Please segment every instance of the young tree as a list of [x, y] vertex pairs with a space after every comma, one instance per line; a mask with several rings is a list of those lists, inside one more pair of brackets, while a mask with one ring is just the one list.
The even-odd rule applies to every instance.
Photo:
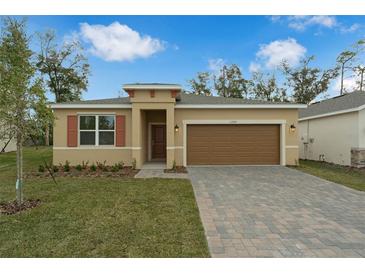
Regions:
[[289, 101], [286, 93], [286, 89], [278, 86], [275, 74], [269, 74], [265, 75], [261, 72], [254, 72], [251, 83], [251, 93], [255, 99], [265, 100], [266, 101], [281, 102], [285, 102]]
[[309, 67], [309, 63], [314, 60], [314, 56], [310, 56], [312, 57], [305, 58], [300, 61], [300, 66], [296, 68], [291, 68], [285, 61], [282, 65], [282, 69], [286, 76], [287, 80], [287, 85], [292, 88], [293, 91], [292, 96], [295, 102], [299, 103], [308, 104], [319, 95], [327, 91], [330, 81], [338, 76], [338, 71], [335, 69], [322, 70], [318, 68]]
[[218, 95], [225, 97], [240, 98], [248, 98], [248, 85], [249, 81], [244, 79], [240, 69], [237, 65], [233, 64], [229, 66], [224, 65], [220, 71], [219, 76], [214, 76], [214, 86], [216, 91]]
[[357, 57], [363, 53], [364, 53], [365, 40], [359, 40], [352, 46], [352, 50], [346, 50], [340, 53], [338, 57], [337, 58], [337, 68], [340, 72], [340, 94], [342, 95], [344, 92], [344, 80], [346, 71], [353, 70], [358, 73], [355, 68], [359, 66], [354, 67], [354, 62], [358, 59]]
[[359, 78], [358, 82], [357, 80], [357, 86], [358, 84], [359, 91], [363, 91], [364, 87], [364, 78], [365, 70], [365, 66], [359, 65], [355, 67], [354, 70], [356, 74]]
[[344, 91], [344, 77], [346, 70], [351, 68], [351, 63], [354, 59], [355, 58], [357, 53], [354, 51], [347, 50], [340, 53], [336, 61], [338, 65], [338, 69], [340, 70], [340, 94], [342, 95]]
[[194, 94], [200, 95], [211, 96], [211, 90], [209, 86], [209, 82], [211, 78], [209, 72], [200, 72], [199, 74], [198, 72], [196, 79], [192, 79], [188, 81], [192, 90]]
[[39, 128], [44, 128], [44, 125], [52, 120], [52, 114], [47, 107], [45, 93], [43, 88], [41, 79], [36, 78], [36, 69], [32, 62], [33, 53], [29, 48], [29, 38], [25, 31], [25, 21], [19, 21], [7, 17], [4, 21], [4, 28], [1, 34], [0, 41], [0, 119], [11, 135], [16, 137], [17, 155], [16, 159], [17, 163], [17, 177], [16, 190], [17, 202], [21, 205], [23, 198], [22, 192], [23, 176], [23, 142], [25, 137], [37, 135]]
[[87, 59], [84, 55], [82, 46], [78, 40], [66, 41], [61, 46], [57, 44], [56, 39], [55, 31], [48, 31], [43, 34], [39, 34], [40, 45], [40, 52], [37, 57], [37, 62], [36, 66], [46, 79], [46, 81], [49, 91], [55, 95], [55, 102], [66, 102], [78, 100], [81, 98], [82, 92], [87, 89], [88, 81], [88, 77], [90, 73], [90, 69]]

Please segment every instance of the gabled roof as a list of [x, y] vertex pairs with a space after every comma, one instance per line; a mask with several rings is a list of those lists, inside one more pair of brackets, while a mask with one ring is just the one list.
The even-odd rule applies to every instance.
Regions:
[[303, 120], [318, 118], [324, 116], [329, 116], [347, 112], [357, 111], [364, 107], [365, 107], [365, 91], [354, 91], [356, 92], [349, 93], [342, 95], [311, 104], [305, 109], [301, 109], [299, 112], [299, 118]]

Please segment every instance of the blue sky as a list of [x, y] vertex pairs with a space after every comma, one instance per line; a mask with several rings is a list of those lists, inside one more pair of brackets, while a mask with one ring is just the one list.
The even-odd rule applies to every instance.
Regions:
[[[282, 17], [260, 16], [28, 16], [28, 32], [43, 31], [50, 28], [55, 29], [60, 41], [69, 36], [75, 35], [81, 39], [86, 50], [92, 73], [88, 90], [84, 95], [84, 99], [117, 97], [123, 83], [140, 82], [159, 82], [178, 83], [188, 88], [187, 81], [200, 71], [217, 70], [221, 64], [238, 64], [246, 77], [250, 78], [250, 70], [258, 67], [264, 71], [275, 70], [275, 65], [282, 56], [289, 59], [294, 67], [303, 55], [316, 55], [315, 63], [324, 68], [334, 66], [337, 54], [361, 38], [365, 38], [365, 16], [332, 16]], [[336, 94], [334, 83], [330, 94]]]

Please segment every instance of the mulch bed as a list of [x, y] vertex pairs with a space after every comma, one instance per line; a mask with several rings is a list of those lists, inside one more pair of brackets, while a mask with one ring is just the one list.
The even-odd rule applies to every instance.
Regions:
[[[104, 170], [98, 169], [94, 171], [89, 168], [78, 170], [72, 166], [69, 171], [64, 171], [63, 169], [59, 169], [57, 172], [53, 172], [53, 177], [110, 177], [129, 178], [133, 178], [137, 174], [139, 170], [131, 167], [124, 167], [116, 171], [112, 171], [112, 168], [107, 167]], [[25, 174], [25, 178], [50, 178], [51, 175], [47, 170], [43, 172], [29, 172]]]
[[187, 169], [183, 166], [178, 166], [174, 169], [165, 169], [164, 172], [167, 173], [188, 173]]
[[6, 202], [1, 202], [0, 205], [0, 212], [1, 214], [10, 215], [16, 214], [22, 211], [28, 210], [36, 207], [41, 204], [41, 200], [39, 199], [28, 199], [30, 200], [26, 200], [21, 204], [17, 204], [19, 203], [15, 200], [16, 201]]

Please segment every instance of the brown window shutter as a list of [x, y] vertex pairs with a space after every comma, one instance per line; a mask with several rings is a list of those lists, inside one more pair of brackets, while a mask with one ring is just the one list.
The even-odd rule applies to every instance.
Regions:
[[71, 115], [67, 116], [67, 146], [70, 147], [77, 147], [77, 135], [78, 137], [77, 130], [78, 124], [76, 115]]
[[125, 116], [121, 115], [117, 115], [116, 118], [116, 146], [120, 147], [124, 147], [125, 145]]

